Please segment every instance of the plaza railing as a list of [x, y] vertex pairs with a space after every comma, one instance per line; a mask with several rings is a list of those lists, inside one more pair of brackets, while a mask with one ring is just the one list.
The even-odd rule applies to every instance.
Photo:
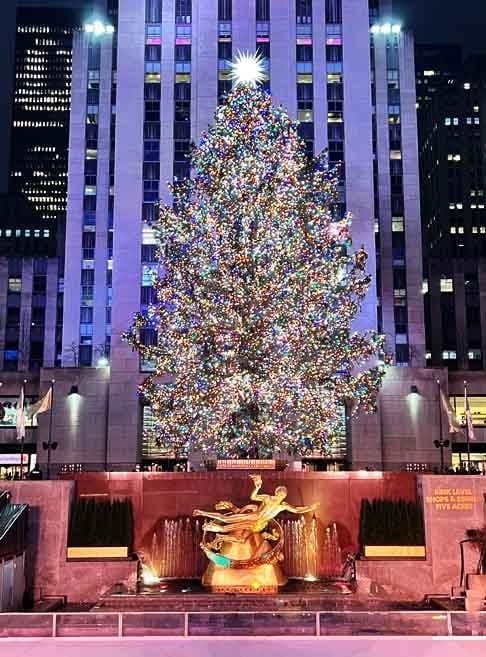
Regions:
[[87, 637], [97, 638], [104, 637], [214, 637], [285, 636], [315, 638], [329, 636], [486, 636], [486, 612], [477, 613], [436, 611], [332, 611], [316, 612], [312, 611], [240, 612], [203, 611], [193, 612], [145, 612], [116, 612], [6, 613], [0, 614], [0, 639], [19, 637], [40, 638]]

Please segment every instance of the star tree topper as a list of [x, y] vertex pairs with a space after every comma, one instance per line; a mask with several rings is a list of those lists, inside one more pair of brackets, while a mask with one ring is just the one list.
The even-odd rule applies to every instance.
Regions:
[[231, 78], [234, 86], [247, 86], [254, 88], [265, 79], [265, 72], [264, 59], [259, 52], [252, 54], [247, 51], [245, 52], [238, 51], [234, 62], [230, 62], [231, 74]]

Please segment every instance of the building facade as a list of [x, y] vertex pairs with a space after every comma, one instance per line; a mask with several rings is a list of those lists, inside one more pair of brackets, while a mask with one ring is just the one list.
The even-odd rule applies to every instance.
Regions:
[[2, 93], [0, 120], [0, 294], [5, 312], [0, 314], [0, 370], [38, 373], [40, 367], [60, 365], [65, 220], [66, 208], [69, 126], [70, 119], [73, 33], [82, 27], [84, 13], [93, 4], [77, 0], [5, 0], [0, 31], [3, 46]]
[[423, 54], [431, 51], [430, 47], [421, 47], [417, 61], [429, 61], [427, 69], [417, 69], [417, 88], [421, 97], [418, 113], [419, 122], [420, 160], [424, 249], [424, 292], [426, 319], [427, 363], [433, 366], [443, 365], [453, 370], [480, 370], [486, 367], [486, 159], [484, 147], [486, 143], [486, 57], [471, 58], [459, 66], [450, 61], [451, 48], [436, 48], [435, 64]]
[[119, 0], [108, 19], [75, 35], [69, 162], [63, 349], [63, 365], [94, 366], [101, 355], [110, 357], [109, 444], [114, 450], [109, 459], [118, 463], [121, 448], [129, 462], [137, 461], [141, 416], [135, 387], [143, 377], [144, 365], [121, 339], [135, 311], [144, 310], [153, 298], [151, 276], [155, 263], [155, 238], [151, 227], [158, 201], [170, 203], [167, 181], [189, 174], [186, 153], [212, 119], [216, 106], [230, 89], [229, 62], [239, 51], [260, 52], [266, 60], [268, 88], [277, 104], [282, 103], [296, 120], [310, 153], [328, 148], [331, 162], [343, 161], [342, 208], [354, 212], [353, 235], [356, 246], [364, 245], [370, 256], [368, 266], [374, 282], [357, 323], [359, 328], [378, 328], [386, 334], [389, 348], [399, 366], [423, 365], [424, 355], [420, 222], [413, 53], [413, 38], [392, 20], [391, 3], [362, 0], [289, 0], [277, 3], [261, 0], [192, 2], [188, 0]]

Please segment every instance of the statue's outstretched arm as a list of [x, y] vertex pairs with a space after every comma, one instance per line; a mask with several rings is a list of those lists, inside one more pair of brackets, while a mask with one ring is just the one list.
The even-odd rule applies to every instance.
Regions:
[[259, 490], [261, 489], [262, 485], [262, 480], [260, 475], [249, 475], [253, 482], [254, 486], [250, 498], [253, 501], [262, 502], [270, 496], [263, 494], [259, 494]]
[[304, 514], [316, 510], [319, 505], [318, 503], [308, 506], [293, 506], [289, 504], [284, 502], [282, 504], [283, 510], [287, 511], [291, 513], [300, 514]]

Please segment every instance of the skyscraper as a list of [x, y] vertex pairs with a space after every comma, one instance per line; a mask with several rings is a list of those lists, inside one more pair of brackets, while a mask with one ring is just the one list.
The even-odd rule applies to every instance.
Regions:
[[78, 9], [67, 8], [67, 2], [64, 8], [20, 6], [17, 10], [17, 19], [15, 53], [15, 87], [12, 120], [10, 182], [10, 191], [25, 195], [37, 210], [46, 230], [50, 231], [53, 240], [59, 232], [59, 253], [62, 253], [66, 203], [67, 175], [67, 152], [71, 89], [72, 45], [73, 31], [82, 25], [82, 12]]
[[[201, 4], [186, 0], [119, 0], [117, 12], [75, 35], [70, 139], [63, 346], [63, 364], [93, 365], [101, 355], [110, 355], [111, 369], [109, 427], [112, 449], [109, 461], [118, 461], [116, 449], [127, 450], [138, 433], [139, 413], [136, 386], [146, 368], [120, 339], [138, 308], [145, 310], [153, 297], [150, 274], [155, 266], [155, 238], [151, 226], [158, 200], [171, 202], [167, 182], [190, 173], [186, 153], [210, 122], [216, 107], [230, 87], [229, 62], [239, 51], [261, 52], [269, 75], [264, 83], [277, 103], [282, 103], [300, 123], [299, 129], [310, 153], [328, 148], [331, 162], [342, 161], [341, 206], [354, 212], [353, 230], [355, 246], [364, 245], [370, 256], [368, 266], [375, 280], [359, 320], [359, 326], [382, 329], [399, 366], [424, 364], [423, 305], [420, 290], [422, 278], [413, 49], [413, 38], [392, 18], [391, 3], [374, 0], [289, 0], [273, 3], [268, 0], [209, 0]], [[132, 463], [139, 447], [134, 443]]]
[[1, 35], [4, 53], [0, 137], [1, 152], [0, 159], [0, 297], [7, 311], [0, 316], [0, 369], [37, 372], [41, 365], [51, 366], [59, 362], [62, 314], [62, 290], [69, 127], [71, 95], [72, 45], [73, 33], [82, 26], [84, 13], [92, 3], [78, 0], [6, 0], [2, 15]]
[[427, 363], [433, 366], [446, 366], [450, 369], [484, 369], [486, 362], [486, 306], [483, 300], [486, 292], [486, 173], [483, 149], [486, 142], [484, 109], [486, 105], [486, 57], [469, 58], [463, 65], [458, 49], [424, 46], [418, 48], [417, 89], [421, 98], [418, 114], [419, 122], [420, 156], [425, 275], [424, 292], [426, 315]]

